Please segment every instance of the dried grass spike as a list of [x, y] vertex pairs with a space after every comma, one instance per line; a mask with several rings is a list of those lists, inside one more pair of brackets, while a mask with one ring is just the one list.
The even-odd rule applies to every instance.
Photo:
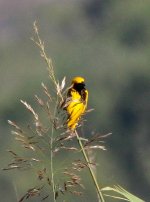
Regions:
[[33, 114], [35, 119], [38, 120], [39, 118], [37, 114], [36, 112], [35, 114], [35, 112], [31, 106], [31, 105], [26, 102], [27, 101], [20, 100], [22, 104], [24, 104], [27, 109]]
[[16, 128], [14, 129], [17, 129], [21, 134], [23, 132], [21, 128], [14, 122], [10, 120], [8, 120], [8, 124], [9, 124], [14, 127]]
[[44, 105], [44, 101], [36, 95], [35, 96], [35, 97], [39, 105], [43, 107]]

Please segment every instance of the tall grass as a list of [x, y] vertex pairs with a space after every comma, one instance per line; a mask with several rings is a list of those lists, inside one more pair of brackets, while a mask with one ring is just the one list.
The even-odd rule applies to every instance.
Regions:
[[[23, 149], [29, 153], [28, 157], [19, 155], [17, 151], [9, 150], [9, 152], [12, 156], [12, 162], [3, 170], [10, 170], [15, 169], [19, 170], [36, 167], [38, 171], [34, 173], [37, 177], [38, 183], [33, 187], [29, 188], [26, 192], [18, 201], [21, 202], [30, 198], [37, 197], [43, 200], [56, 202], [59, 198], [63, 198], [65, 194], [70, 193], [77, 196], [81, 196], [85, 186], [82, 183], [81, 171], [87, 169], [93, 183], [93, 187], [95, 187], [95, 195], [98, 194], [97, 201], [106, 202], [108, 197], [123, 200], [140, 202], [144, 201], [131, 194], [121, 187], [107, 187], [103, 188], [102, 184], [95, 174], [96, 165], [93, 161], [94, 149], [105, 150], [106, 149], [101, 140], [111, 134], [104, 135], [96, 134], [87, 139], [82, 138], [77, 127], [75, 132], [75, 136], [72, 136], [70, 131], [66, 128], [66, 112], [60, 107], [65, 98], [68, 89], [65, 85], [65, 77], [60, 83], [55, 74], [55, 70], [53, 66], [51, 58], [47, 56], [44, 43], [41, 39], [36, 21], [33, 26], [34, 29], [34, 35], [32, 40], [40, 51], [40, 54], [46, 64], [51, 84], [53, 87], [53, 92], [51, 93], [46, 85], [42, 83], [43, 98], [35, 96], [37, 105], [43, 110], [46, 121], [40, 118], [40, 114], [37, 113], [30, 104], [25, 101], [21, 100], [21, 102], [32, 115], [33, 121], [28, 127], [28, 131], [26, 131], [19, 126], [13, 121], [7, 121], [13, 128], [12, 134], [14, 134], [15, 138], [23, 148]], [[64, 163], [65, 165], [59, 169], [56, 168], [57, 157], [59, 153], [64, 153], [68, 153], [73, 157], [69, 159], [69, 163]], [[107, 192], [112, 191], [123, 196], [121, 197], [107, 193]], [[80, 159], [74, 159], [74, 154], [80, 154]], [[82, 127], [82, 123], [78, 127]]]

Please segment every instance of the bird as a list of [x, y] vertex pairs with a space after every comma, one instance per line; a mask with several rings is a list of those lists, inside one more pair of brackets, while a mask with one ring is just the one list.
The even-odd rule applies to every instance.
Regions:
[[76, 131], [75, 130], [81, 117], [82, 116], [83, 116], [86, 110], [88, 101], [88, 91], [85, 87], [85, 80], [83, 77], [77, 76], [72, 79], [71, 86], [68, 90], [66, 100], [65, 100], [63, 109], [65, 109], [67, 113], [67, 119], [66, 124], [68, 129], [72, 131]]

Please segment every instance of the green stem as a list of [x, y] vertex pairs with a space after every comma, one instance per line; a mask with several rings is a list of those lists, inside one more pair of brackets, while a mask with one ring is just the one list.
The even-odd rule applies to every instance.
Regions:
[[53, 164], [53, 135], [54, 131], [52, 126], [52, 130], [51, 133], [52, 131], [51, 135], [50, 148], [51, 153], [50, 151], [50, 157], [51, 167], [50, 165], [51, 169], [51, 175], [52, 189], [54, 202], [56, 202], [55, 191], [55, 186], [54, 175], [54, 171], [53, 167], [54, 169]]
[[86, 162], [88, 165], [89, 170], [94, 183], [97, 190], [98, 195], [101, 202], [105, 202], [105, 200], [104, 199], [101, 191], [96, 178], [91, 166], [89, 159], [86, 153], [81, 140], [77, 132], [78, 131], [75, 131], [76, 135], [78, 141], [82, 152]]
[[[51, 150], [50, 154], [51, 158], [50, 156], [51, 164], [51, 176], [52, 186], [53, 196], [54, 202], [56, 202], [56, 194], [55, 187], [54, 172], [53, 157], [53, 141], [54, 137], [53, 139], [54, 135], [54, 127], [52, 123], [51, 137], [50, 146], [50, 152]], [[58, 101], [58, 97], [57, 96], [56, 104], [54, 110], [54, 118], [56, 115], [56, 113]]]

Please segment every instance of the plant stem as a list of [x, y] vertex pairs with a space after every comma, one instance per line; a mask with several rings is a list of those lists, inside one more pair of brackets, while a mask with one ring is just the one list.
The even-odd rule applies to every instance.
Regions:
[[88, 157], [86, 153], [81, 140], [76, 130], [75, 132], [76, 136], [81, 149], [82, 153], [87, 164], [92, 178], [94, 183], [97, 190], [98, 195], [101, 202], [105, 202], [104, 198], [103, 197], [102, 193], [99, 186], [95, 175], [93, 171]]
[[[33, 24], [35, 35], [36, 35], [36, 39], [32, 38], [32, 39], [38, 47], [40, 50], [41, 55], [42, 57], [45, 61], [46, 62], [49, 73], [50, 78], [54, 85], [57, 90], [57, 83], [55, 77], [54, 71], [51, 58], [48, 58], [46, 53], [45, 50], [44, 42], [42, 42], [42, 41], [39, 34], [38, 27], [36, 23], [37, 22], [34, 22], [34, 26]], [[54, 129], [53, 124], [52, 122], [52, 127], [50, 141], [50, 167], [51, 179], [52, 187], [53, 197], [53, 201], [56, 202], [56, 197], [55, 186], [54, 173], [53, 156], [53, 143]], [[54, 116], [55, 118], [57, 105], [56, 103], [54, 110]], [[57, 98], [57, 103], [58, 101], [58, 96]]]
[[50, 160], [51, 164], [50, 169], [51, 167], [50, 171], [51, 169], [51, 178], [52, 186], [53, 198], [54, 202], [56, 202], [55, 191], [55, 186], [54, 175], [54, 171], [53, 167], [54, 169], [53, 164], [53, 138], [54, 130], [52, 126], [51, 136], [50, 147]]
[[[53, 141], [54, 137], [53, 139], [54, 135], [54, 127], [52, 123], [51, 137], [50, 146], [51, 153], [50, 151], [51, 161], [51, 176], [52, 186], [53, 196], [54, 202], [56, 202], [56, 193], [55, 188], [54, 173], [53, 158]], [[54, 110], [54, 118], [56, 115], [57, 108], [58, 102], [58, 95], [57, 98]]]

